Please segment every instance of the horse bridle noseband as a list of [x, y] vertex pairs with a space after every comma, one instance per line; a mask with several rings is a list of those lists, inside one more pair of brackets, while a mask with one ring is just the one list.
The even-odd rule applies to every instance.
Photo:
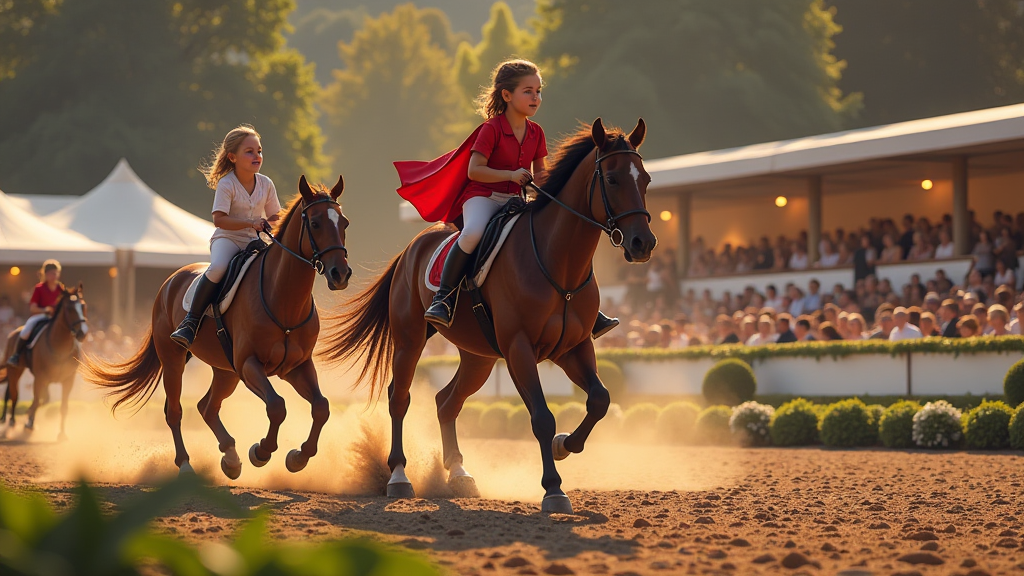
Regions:
[[645, 215], [649, 223], [652, 219], [649, 211], [644, 208], [640, 208], [623, 212], [618, 214], [613, 213], [608, 196], [602, 164], [604, 160], [614, 155], [623, 154], [635, 155], [643, 160], [641, 154], [635, 149], [613, 151], [603, 155], [598, 154], [595, 163], [595, 172], [590, 184], [588, 195], [588, 207], [592, 204], [596, 182], [600, 182], [600, 189], [603, 206], [608, 217], [607, 224], [603, 224], [594, 219], [583, 214], [568, 206], [554, 195], [544, 190], [531, 181], [525, 185], [528, 186], [547, 197], [560, 206], [586, 222], [599, 228], [607, 234], [612, 245], [617, 248], [622, 247], [624, 240], [624, 236], [618, 225], [618, 221], [630, 215], [639, 214]]
[[304, 206], [301, 212], [301, 217], [303, 226], [300, 232], [299, 244], [301, 248], [303, 236], [308, 236], [310, 247], [312, 251], [312, 257], [308, 259], [288, 248], [273, 235], [268, 224], [263, 230], [270, 238], [272, 242], [291, 255], [308, 264], [318, 273], [322, 275], [326, 272], [321, 258], [326, 254], [335, 250], [343, 250], [347, 258], [348, 253], [347, 248], [342, 244], [331, 246], [323, 250], [320, 250], [313, 236], [309, 219], [306, 212], [315, 205], [327, 203], [340, 207], [340, 203], [330, 198], [322, 198], [307, 204], [303, 201]]

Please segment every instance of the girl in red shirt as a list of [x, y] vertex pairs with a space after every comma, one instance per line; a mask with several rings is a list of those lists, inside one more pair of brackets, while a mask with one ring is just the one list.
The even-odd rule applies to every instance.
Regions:
[[61, 266], [58, 261], [50, 259], [45, 261], [40, 271], [41, 282], [35, 286], [29, 303], [29, 308], [32, 315], [26, 322], [18, 340], [13, 354], [6, 362], [11, 365], [18, 365], [20, 361], [20, 355], [34, 329], [38, 323], [48, 320], [53, 314], [56, 306], [64, 292], [64, 287], [59, 281]]
[[[545, 158], [548, 154], [544, 130], [531, 120], [541, 105], [542, 80], [537, 65], [525, 60], [510, 60], [500, 64], [493, 73], [492, 86], [481, 93], [477, 100], [478, 111], [487, 119], [459, 149], [431, 163], [396, 163], [404, 186], [398, 192], [412, 202], [428, 220], [441, 219], [451, 223], [461, 215], [463, 219], [462, 233], [446, 257], [437, 293], [425, 313], [426, 320], [446, 328], [451, 326], [459, 286], [488, 222], [510, 199], [519, 195], [523, 185], [534, 179], [542, 180], [545, 170]], [[432, 176], [437, 176], [467, 149], [472, 153], [468, 160], [468, 182], [453, 186], [441, 186], [442, 194], [453, 194], [454, 198], [439, 198], [437, 188], [416, 186]], [[614, 328], [619, 321], [599, 314], [593, 333], [595, 338]], [[431, 198], [424, 198], [423, 188], [428, 188]], [[429, 172], [425, 177], [416, 170]]]

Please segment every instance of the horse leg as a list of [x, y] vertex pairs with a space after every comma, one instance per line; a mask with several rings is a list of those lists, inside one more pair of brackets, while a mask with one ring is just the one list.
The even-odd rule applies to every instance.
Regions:
[[42, 402], [42, 399], [45, 391], [48, 386], [48, 383], [43, 383], [46, 379], [37, 376], [33, 384], [33, 399], [27, 412], [27, 422], [25, 426], [25, 430], [34, 430], [34, 422], [37, 411]]
[[587, 394], [586, 408], [587, 412], [583, 420], [571, 434], [559, 434], [554, 437], [553, 452], [556, 460], [562, 460], [572, 453], [579, 453], [583, 451], [586, 440], [594, 427], [607, 413], [611, 397], [597, 375], [596, 358], [592, 341], [588, 339], [564, 355], [555, 363], [560, 366], [569, 378]]
[[286, 416], [286, 408], [284, 400], [274, 390], [267, 376], [263, 365], [256, 356], [251, 356], [242, 363], [241, 372], [242, 379], [248, 388], [266, 403], [267, 414], [270, 424], [266, 437], [251, 447], [249, 453], [249, 457], [252, 464], [257, 467], [262, 467], [268, 463], [272, 455], [278, 448], [278, 438], [279, 428]]
[[304, 469], [310, 458], [317, 453], [320, 434], [330, 415], [330, 408], [328, 400], [321, 393], [318, 382], [318, 377], [312, 359], [307, 359], [304, 363], [282, 377], [285, 381], [289, 382], [300, 396], [310, 402], [313, 422], [307, 439], [298, 450], [293, 449], [287, 454], [285, 463], [288, 471], [295, 473]]
[[228, 478], [235, 480], [240, 476], [242, 463], [237, 453], [235, 439], [230, 436], [219, 415], [223, 401], [233, 393], [239, 381], [238, 376], [232, 371], [213, 368], [213, 378], [210, 389], [197, 405], [198, 410], [218, 441], [218, 448], [223, 454], [221, 462], [221, 469]]
[[458, 445], [456, 427], [456, 420], [467, 398], [478, 391], [483, 386], [495, 363], [494, 359], [474, 355], [460, 350], [461, 361], [458, 369], [451, 382], [436, 394], [435, 399], [443, 446], [443, 462], [445, 469], [449, 470], [448, 485], [457, 497], [469, 497], [476, 498], [480, 496], [474, 478], [463, 468], [463, 458]]
[[65, 441], [67, 438], [65, 427], [70, 395], [73, 385], [74, 379], [74, 372], [70, 375], [65, 377], [61, 384], [61, 404], [60, 413], [61, 417], [60, 424], [60, 431], [58, 435], [58, 441]]
[[10, 399], [10, 414], [7, 420], [8, 425], [13, 427], [15, 423], [15, 417], [17, 406], [19, 399], [19, 389], [20, 379], [24, 371], [23, 367], [14, 367], [8, 366], [7, 378], [8, 382], [8, 392]]
[[[392, 423], [392, 447], [388, 459], [388, 465], [392, 472], [387, 487], [387, 496], [394, 498], [410, 498], [415, 496], [415, 491], [405, 472], [407, 461], [404, 453], [403, 434], [403, 423], [411, 402], [410, 391], [417, 363], [424, 347], [426, 331], [425, 327], [421, 332], [413, 328], [401, 331], [406, 335], [414, 333], [421, 334], [419, 340], [407, 337], [396, 343], [392, 364], [392, 380], [388, 387], [389, 411]], [[397, 338], [402, 337], [401, 333], [393, 335]]]
[[532, 430], [540, 445], [543, 468], [541, 483], [546, 492], [542, 504], [542, 512], [572, 514], [571, 503], [561, 488], [561, 479], [556, 469], [553, 455], [552, 444], [555, 433], [555, 418], [546, 403], [537, 369], [536, 355], [532, 345], [524, 335], [520, 334], [509, 348], [506, 359], [511, 376], [531, 416]]

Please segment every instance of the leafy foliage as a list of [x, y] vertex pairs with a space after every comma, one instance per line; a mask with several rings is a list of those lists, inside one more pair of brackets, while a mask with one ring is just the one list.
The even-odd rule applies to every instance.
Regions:
[[771, 442], [777, 446], [794, 446], [815, 444], [818, 440], [818, 414], [815, 405], [806, 399], [799, 398], [784, 404], [775, 411], [770, 422]]
[[756, 392], [756, 379], [752, 369], [747, 363], [739, 359], [727, 359], [716, 363], [705, 375], [702, 387], [702, 393], [709, 404], [722, 404], [733, 405], [752, 400]]
[[1020, 450], [1024, 450], [1024, 404], [1021, 404], [1015, 409], [1009, 425], [1009, 439], [1011, 447]]
[[649, 441], [653, 439], [656, 423], [661, 409], [656, 405], [652, 403], [640, 403], [632, 406], [625, 411], [624, 418], [623, 427], [627, 433], [634, 435], [642, 441]]
[[731, 444], [733, 440], [729, 424], [732, 413], [730, 406], [716, 405], [704, 409], [698, 416], [696, 423], [696, 436], [699, 441], [706, 444], [723, 445]]
[[691, 402], [673, 402], [662, 408], [657, 418], [656, 424], [657, 436], [661, 441], [673, 444], [684, 444], [691, 443], [694, 439], [696, 421], [701, 411], [701, 407]]
[[480, 414], [479, 428], [481, 436], [485, 438], [503, 438], [508, 435], [509, 425], [509, 417], [514, 407], [509, 403], [505, 402], [495, 402], [487, 406]]
[[1001, 449], [1009, 447], [1009, 424], [1014, 412], [1009, 406], [1002, 402], [984, 402], [963, 416], [964, 439], [969, 448], [986, 449]]
[[871, 412], [865, 404], [859, 399], [848, 399], [830, 405], [821, 417], [820, 426], [821, 439], [825, 445], [835, 447], [845, 447], [868, 446], [875, 444], [878, 439], [877, 427]]
[[1013, 406], [1017, 406], [1024, 403], [1024, 360], [1020, 360], [1011, 366], [1004, 379], [1004, 394], [1008, 405]]
[[770, 433], [770, 423], [775, 410], [772, 406], [751, 401], [740, 404], [733, 408], [729, 423], [730, 429], [733, 435], [743, 446], [763, 446], [769, 444], [771, 440]]
[[913, 439], [917, 446], [928, 448], [940, 448], [957, 447], [962, 439], [963, 433], [961, 420], [962, 412], [943, 400], [927, 403], [913, 418]]
[[921, 404], [908, 400], [895, 403], [884, 410], [879, 421], [879, 436], [884, 446], [892, 448], [909, 448], [915, 445], [913, 438], [913, 417], [921, 408]]

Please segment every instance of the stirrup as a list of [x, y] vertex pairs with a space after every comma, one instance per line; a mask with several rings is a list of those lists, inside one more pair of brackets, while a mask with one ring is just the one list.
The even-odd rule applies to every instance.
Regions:
[[[449, 291], [445, 296], [441, 296], [440, 289], [436, 294], [430, 305], [425, 312], [424, 317], [428, 321], [445, 328], [450, 328], [454, 320], [454, 314], [457, 306], [459, 289], [456, 288]], [[444, 309], [442, 312], [434, 309], [443, 305]]]
[[594, 328], [592, 330], [592, 339], [595, 340], [606, 334], [618, 326], [619, 326], [620, 322], [618, 318], [614, 318], [604, 317], [608, 321], [602, 325], [595, 324]]
[[188, 350], [194, 341], [198, 331], [199, 323], [199, 319], [187, 315], [175, 331], [170, 336], [171, 340]]

